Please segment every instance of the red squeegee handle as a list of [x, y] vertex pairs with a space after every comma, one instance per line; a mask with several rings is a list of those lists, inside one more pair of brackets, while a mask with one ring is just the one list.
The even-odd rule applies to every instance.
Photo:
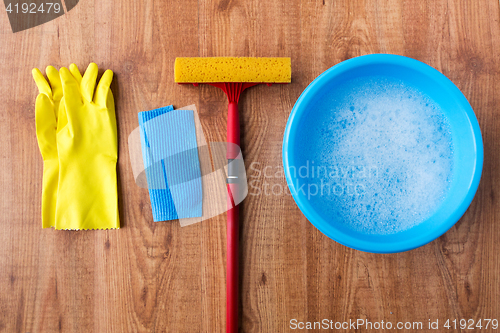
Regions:
[[[229, 181], [230, 175], [228, 175], [227, 189], [228, 193], [227, 204], [227, 227], [226, 290], [226, 332], [231, 333], [238, 333], [238, 290], [239, 280], [238, 275], [239, 265], [238, 260], [239, 238], [239, 207], [234, 203], [239, 203], [241, 199], [238, 194], [238, 178], [233, 182]], [[206, 83], [212, 86], [220, 88], [226, 93], [229, 102], [227, 124], [227, 158], [229, 161], [237, 158], [241, 158], [240, 151], [240, 127], [238, 109], [238, 102], [241, 92], [250, 87], [260, 84], [255, 82], [235, 83], [229, 83]], [[194, 86], [198, 86], [198, 83], [193, 83]], [[265, 83], [269, 86], [273, 83]], [[232, 194], [236, 195], [236, 201]]]
[[[227, 220], [226, 285], [226, 332], [231, 333], [238, 333], [238, 319], [239, 259], [239, 208], [237, 204], [241, 201], [238, 190], [239, 174], [238, 167], [242, 167], [241, 163], [234, 163], [237, 168], [232, 168], [228, 167], [228, 175], [227, 188], [228, 192], [227, 205]], [[227, 94], [229, 103], [228, 107], [227, 128], [227, 155], [228, 163], [235, 159], [241, 159], [240, 148], [240, 127], [238, 107], [238, 102], [241, 92], [248, 88], [256, 85], [260, 83], [249, 82], [245, 83], [209, 83], [209, 84], [220, 88]]]
[[[238, 333], [238, 270], [239, 266], [238, 261], [239, 237], [239, 207], [234, 204], [234, 199], [232, 193], [237, 194], [237, 183], [230, 183], [228, 178], [227, 190], [228, 188], [227, 209], [227, 256], [226, 297], [226, 332], [231, 333]], [[236, 159], [240, 149], [235, 148], [240, 146], [240, 131], [238, 109], [237, 102], [230, 102], [228, 107], [227, 130], [227, 143], [228, 141], [227, 156], [228, 160]]]

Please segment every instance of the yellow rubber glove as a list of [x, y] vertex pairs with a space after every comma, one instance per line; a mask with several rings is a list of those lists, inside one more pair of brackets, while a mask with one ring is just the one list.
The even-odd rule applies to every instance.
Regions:
[[56, 138], [57, 116], [59, 106], [63, 93], [59, 73], [53, 66], [47, 66], [46, 71], [48, 82], [38, 68], [32, 69], [32, 74], [39, 91], [36, 101], [35, 108], [35, 118], [37, 139], [39, 147], [43, 160], [42, 206], [42, 228], [54, 227], [57, 196], [58, 178], [59, 171]]
[[119, 228], [119, 224], [116, 165], [118, 156], [117, 133], [114, 102], [110, 87], [113, 75], [111, 70], [106, 70], [95, 90], [98, 69], [96, 64], [90, 63], [82, 79], [80, 72], [73, 63], [70, 67], [71, 72], [66, 68], [61, 68], [59, 72], [62, 84], [63, 97], [59, 111], [59, 115], [57, 131], [57, 148], [59, 164], [59, 176], [55, 224], [55, 229], [100, 229]]

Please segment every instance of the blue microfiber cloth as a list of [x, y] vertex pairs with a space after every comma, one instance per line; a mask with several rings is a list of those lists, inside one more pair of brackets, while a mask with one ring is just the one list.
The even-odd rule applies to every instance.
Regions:
[[197, 145], [193, 110], [173, 110], [172, 105], [154, 110], [138, 113], [140, 127], [142, 154], [148, 185], [154, 221], [164, 221], [182, 218], [202, 217], [202, 190], [201, 173]]

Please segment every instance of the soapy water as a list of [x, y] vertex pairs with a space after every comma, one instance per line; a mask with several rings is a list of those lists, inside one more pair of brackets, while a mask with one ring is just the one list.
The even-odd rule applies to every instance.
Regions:
[[349, 81], [329, 92], [308, 112], [301, 124], [310, 136], [302, 138], [296, 147], [297, 165], [307, 166], [309, 172], [306, 178], [299, 175], [299, 180], [309, 192], [317, 195], [309, 198], [312, 206], [330, 223], [343, 225], [358, 232], [369, 234], [394, 234], [408, 229], [422, 222], [431, 215], [444, 200], [452, 178], [453, 166], [453, 147], [450, 127], [440, 107], [423, 93], [399, 80], [376, 76]]

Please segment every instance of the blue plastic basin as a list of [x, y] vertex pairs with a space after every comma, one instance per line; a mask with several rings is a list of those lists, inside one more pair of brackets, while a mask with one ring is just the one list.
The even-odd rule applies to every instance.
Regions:
[[[285, 131], [283, 145], [283, 161], [287, 183], [295, 201], [302, 212], [311, 223], [328, 237], [346, 246], [362, 251], [378, 253], [392, 253], [406, 251], [425, 245], [443, 234], [457, 222], [468, 208], [477, 190], [480, 181], [483, 163], [483, 144], [479, 124], [471, 107], [464, 95], [448, 78], [435, 69], [419, 61], [402, 56], [386, 54], [374, 54], [354, 58], [338, 64], [318, 76], [303, 92], [292, 109]], [[300, 123], [308, 115], [307, 111], [314, 107], [326, 92], [330, 91], [347, 81], [357, 78], [374, 75], [398, 79], [419, 90], [439, 105], [450, 125], [453, 147], [453, 173], [448, 192], [441, 205], [426, 220], [407, 230], [393, 234], [382, 235], [361, 233], [347, 228], [316, 211], [311, 203], [314, 197], [307, 198], [305, 194], [295, 188], [296, 176], [289, 170], [299, 168], [296, 150], [298, 140], [306, 140], [310, 134]]]

